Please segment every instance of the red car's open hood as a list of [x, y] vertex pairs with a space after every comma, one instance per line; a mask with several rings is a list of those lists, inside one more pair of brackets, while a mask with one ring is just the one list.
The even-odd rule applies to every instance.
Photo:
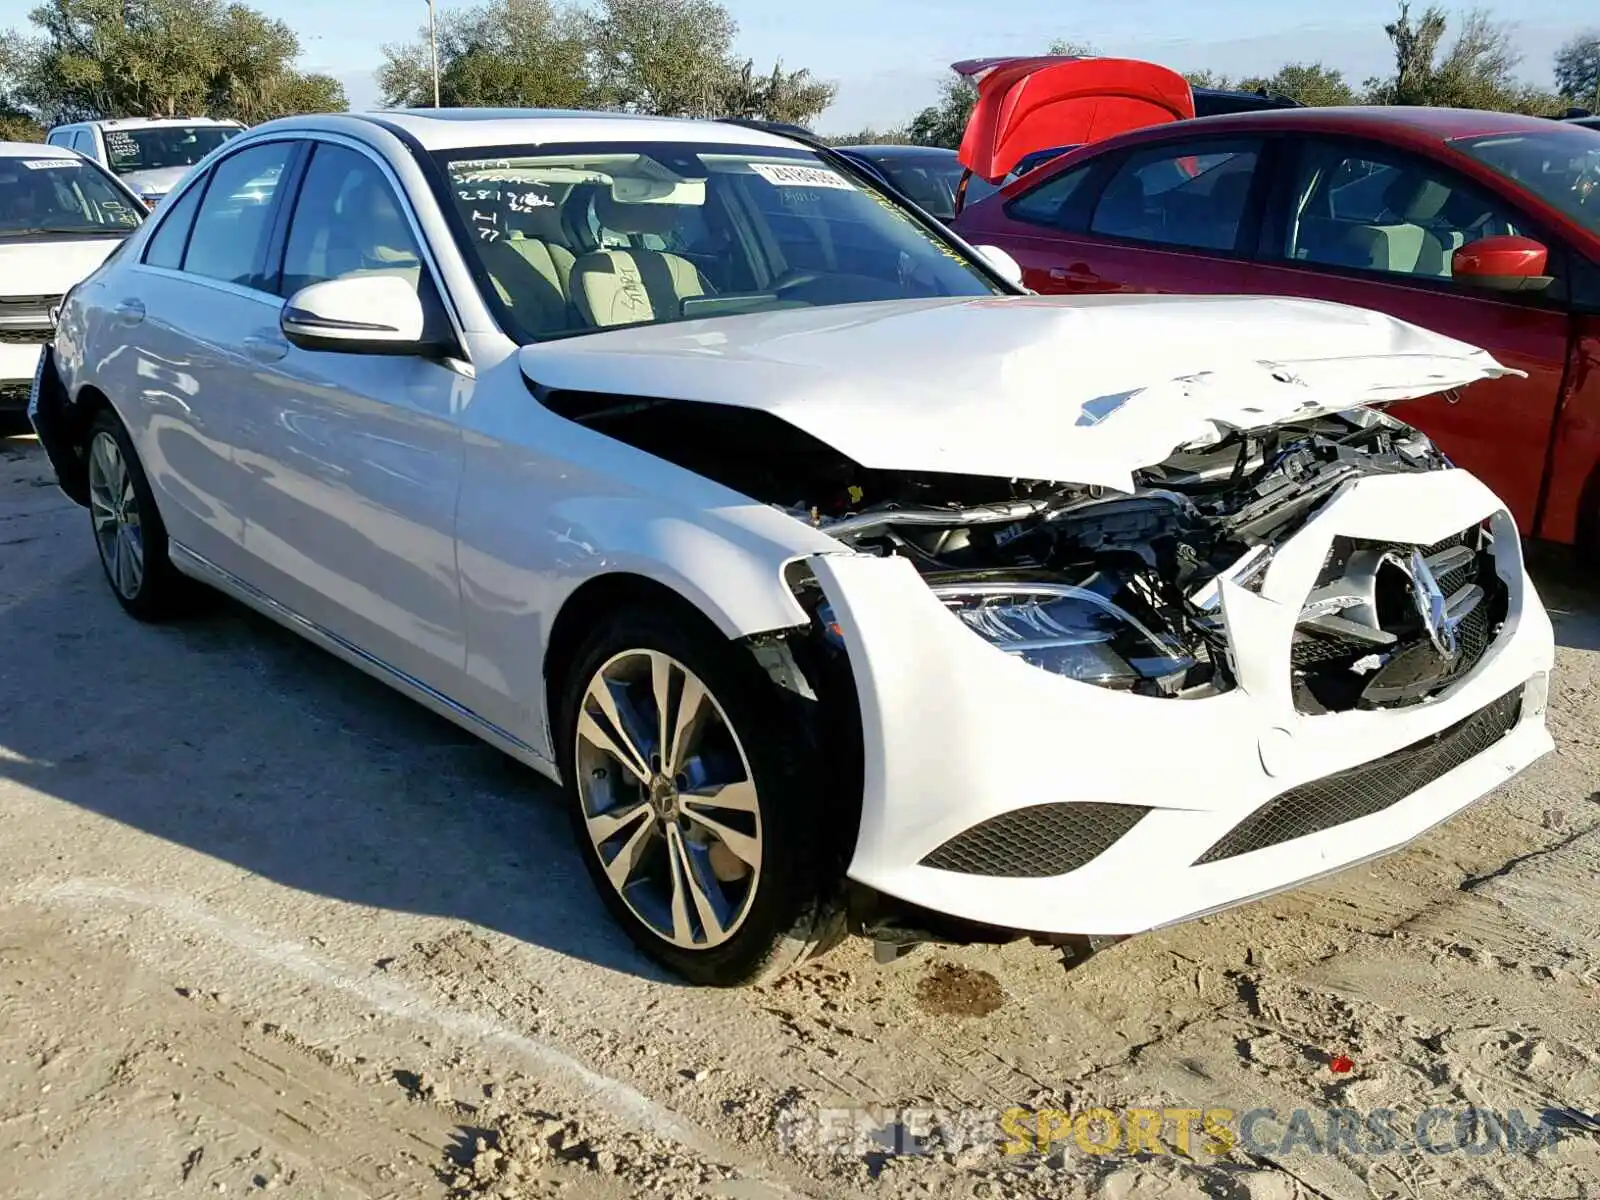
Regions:
[[964, 166], [983, 179], [998, 185], [1023, 156], [1038, 150], [1095, 141], [1124, 131], [1194, 117], [1194, 101], [1188, 82], [1173, 70], [1143, 61], [1102, 57], [1041, 56], [1024, 58], [994, 58], [959, 62], [952, 69], [976, 82], [980, 94], [964, 134], [959, 157]]

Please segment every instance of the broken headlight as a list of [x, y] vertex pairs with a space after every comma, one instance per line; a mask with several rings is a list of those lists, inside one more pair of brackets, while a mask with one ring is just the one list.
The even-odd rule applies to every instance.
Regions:
[[1196, 660], [1174, 639], [1155, 630], [1105, 596], [1073, 585], [1032, 582], [998, 584], [954, 583], [933, 586], [933, 593], [964, 625], [996, 647], [1042, 669], [1080, 681], [1114, 689], [1169, 694], [1180, 686]]

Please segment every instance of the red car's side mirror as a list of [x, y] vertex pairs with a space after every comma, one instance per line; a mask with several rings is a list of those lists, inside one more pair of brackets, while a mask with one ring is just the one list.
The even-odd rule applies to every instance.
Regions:
[[1554, 281], [1546, 273], [1549, 252], [1546, 246], [1530, 238], [1512, 235], [1484, 237], [1456, 249], [1452, 257], [1452, 276], [1472, 286], [1499, 291], [1541, 291]]

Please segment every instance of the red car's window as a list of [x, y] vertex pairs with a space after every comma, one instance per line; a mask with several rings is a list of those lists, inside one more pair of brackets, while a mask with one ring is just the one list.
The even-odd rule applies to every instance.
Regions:
[[1353, 148], [1334, 142], [1312, 142], [1302, 150], [1290, 193], [1295, 202], [1287, 224], [1283, 254], [1291, 261], [1437, 279], [1450, 278], [1453, 252], [1483, 237], [1523, 233], [1513, 213], [1484, 192], [1443, 167], [1421, 157]]
[[1232, 251], [1236, 245], [1259, 159], [1259, 142], [1213, 143], [1200, 148], [1188, 141], [1180, 146], [1162, 147], [1131, 155], [1108, 183], [1097, 204], [1090, 228], [1093, 233], [1155, 244], [1219, 251]]

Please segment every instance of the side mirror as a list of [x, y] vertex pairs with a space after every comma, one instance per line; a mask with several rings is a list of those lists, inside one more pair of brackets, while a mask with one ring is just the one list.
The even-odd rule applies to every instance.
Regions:
[[411, 283], [395, 275], [371, 275], [339, 278], [307, 286], [290, 297], [280, 315], [280, 327], [287, 340], [303, 349], [352, 353], [403, 355], [427, 355], [443, 351], [442, 343], [428, 331], [430, 324], [424, 303]]
[[1530, 238], [1511, 235], [1485, 237], [1465, 245], [1453, 253], [1451, 267], [1453, 277], [1474, 287], [1503, 292], [1537, 292], [1549, 287], [1553, 280], [1545, 273], [1548, 261], [1548, 247]]
[[980, 245], [973, 248], [982, 257], [989, 267], [1006, 280], [1017, 287], [1023, 287], [1023, 268], [1005, 249], [991, 245]]

